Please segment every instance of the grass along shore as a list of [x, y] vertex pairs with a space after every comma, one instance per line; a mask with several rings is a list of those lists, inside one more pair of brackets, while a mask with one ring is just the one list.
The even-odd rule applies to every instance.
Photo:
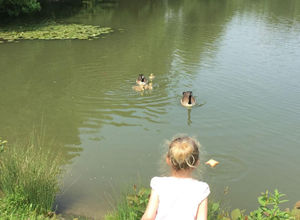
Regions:
[[61, 165], [59, 156], [44, 150], [42, 140], [33, 136], [27, 143], [22, 143], [10, 145], [8, 146], [6, 141], [0, 140], [0, 189], [1, 193], [0, 202], [0, 219], [44, 219], [55, 215], [52, 209], [55, 198], [59, 190], [59, 178], [62, 171], [60, 165]]

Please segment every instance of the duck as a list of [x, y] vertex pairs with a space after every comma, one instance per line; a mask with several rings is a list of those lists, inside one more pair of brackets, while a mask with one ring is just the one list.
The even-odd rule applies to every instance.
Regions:
[[139, 74], [138, 79], [137, 77], [136, 83], [139, 85], [146, 85], [148, 81], [143, 74]]
[[153, 86], [151, 82], [148, 84], [144, 85], [144, 89], [148, 90], [146, 89], [151, 90], [153, 89]]
[[150, 81], [152, 81], [155, 77], [153, 73], [151, 73], [149, 77]]
[[181, 104], [186, 107], [191, 107], [195, 105], [196, 103], [196, 101], [192, 94], [192, 91], [185, 91], [187, 92], [183, 92], [183, 97], [181, 99]]

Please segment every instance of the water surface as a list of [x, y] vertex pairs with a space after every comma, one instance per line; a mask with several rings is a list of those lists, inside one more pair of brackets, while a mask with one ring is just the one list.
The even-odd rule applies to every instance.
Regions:
[[[24, 138], [35, 128], [44, 127], [47, 137], [54, 138], [60, 144], [52, 150], [64, 153], [69, 163], [63, 182], [62, 193], [57, 197], [58, 211], [90, 216], [98, 219], [112, 207], [113, 197], [118, 196], [119, 191], [135, 183], [149, 184], [151, 176], [160, 175], [161, 161], [165, 140], [178, 133], [183, 133], [196, 136], [202, 144], [202, 160], [201, 178], [208, 182], [215, 198], [226, 200], [225, 205], [251, 210], [257, 207], [256, 197], [264, 190], [277, 188], [288, 196], [290, 208], [300, 197], [299, 191], [300, 119], [300, 5], [298, 0], [278, 0], [256, 1], [251, 0], [211, 1], [182, 0], [178, 1], [140, 1], [130, 4], [123, 2], [87, 9], [62, 21], [113, 27], [115, 32], [102, 38], [90, 41], [69, 40], [59, 41], [27, 41], [0, 44], [0, 123], [0, 135], [10, 140]], [[156, 75], [153, 90], [142, 93], [134, 92], [132, 88], [139, 73]], [[198, 102], [205, 104], [190, 111], [180, 106], [180, 95], [187, 90], [192, 90]], [[214, 170], [202, 164], [210, 157], [221, 162]], [[223, 191], [228, 185], [230, 194], [224, 196]]]

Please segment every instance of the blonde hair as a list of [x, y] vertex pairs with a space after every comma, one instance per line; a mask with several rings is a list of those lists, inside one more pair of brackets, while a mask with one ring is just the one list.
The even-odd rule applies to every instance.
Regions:
[[196, 164], [199, 158], [199, 151], [200, 143], [195, 139], [190, 137], [184, 136], [182, 137], [178, 137], [172, 140], [169, 145], [169, 149], [167, 155], [172, 165], [173, 166], [171, 167], [177, 171], [181, 170], [185, 170], [196, 167]]

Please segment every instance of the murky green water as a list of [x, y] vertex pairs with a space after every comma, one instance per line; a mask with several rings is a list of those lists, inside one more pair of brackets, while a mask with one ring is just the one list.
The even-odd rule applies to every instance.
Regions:
[[[134, 183], [148, 184], [152, 176], [160, 174], [160, 164], [164, 141], [179, 132], [197, 136], [203, 146], [202, 162], [211, 157], [221, 162], [214, 170], [202, 165], [202, 178], [209, 183], [216, 198], [225, 200], [227, 206], [251, 209], [257, 207], [256, 198], [262, 190], [277, 188], [288, 195], [290, 207], [300, 198], [299, 189], [300, 155], [300, 2], [296, 0], [268, 0], [264, 1], [242, 0], [221, 1], [217, 0], [183, 0], [179, 1], [137, 1], [131, 4], [122, 1], [118, 4], [83, 12], [65, 21], [113, 27], [115, 32], [102, 39], [90, 41], [69, 40], [61, 41], [25, 41], [18, 43], [0, 44], [0, 135], [10, 140], [27, 136], [34, 128], [44, 127], [47, 137], [53, 137], [62, 146], [53, 150], [63, 152], [70, 162], [63, 184], [62, 193], [57, 197], [58, 207], [61, 212], [80, 214], [100, 218], [111, 206], [112, 197], [117, 196], [119, 191]], [[153, 91], [141, 94], [131, 90], [139, 73], [156, 75]], [[189, 111], [179, 105], [180, 94], [186, 90], [192, 90], [198, 102], [206, 104]], [[228, 195], [224, 196], [223, 191], [227, 185], [230, 189]]]

